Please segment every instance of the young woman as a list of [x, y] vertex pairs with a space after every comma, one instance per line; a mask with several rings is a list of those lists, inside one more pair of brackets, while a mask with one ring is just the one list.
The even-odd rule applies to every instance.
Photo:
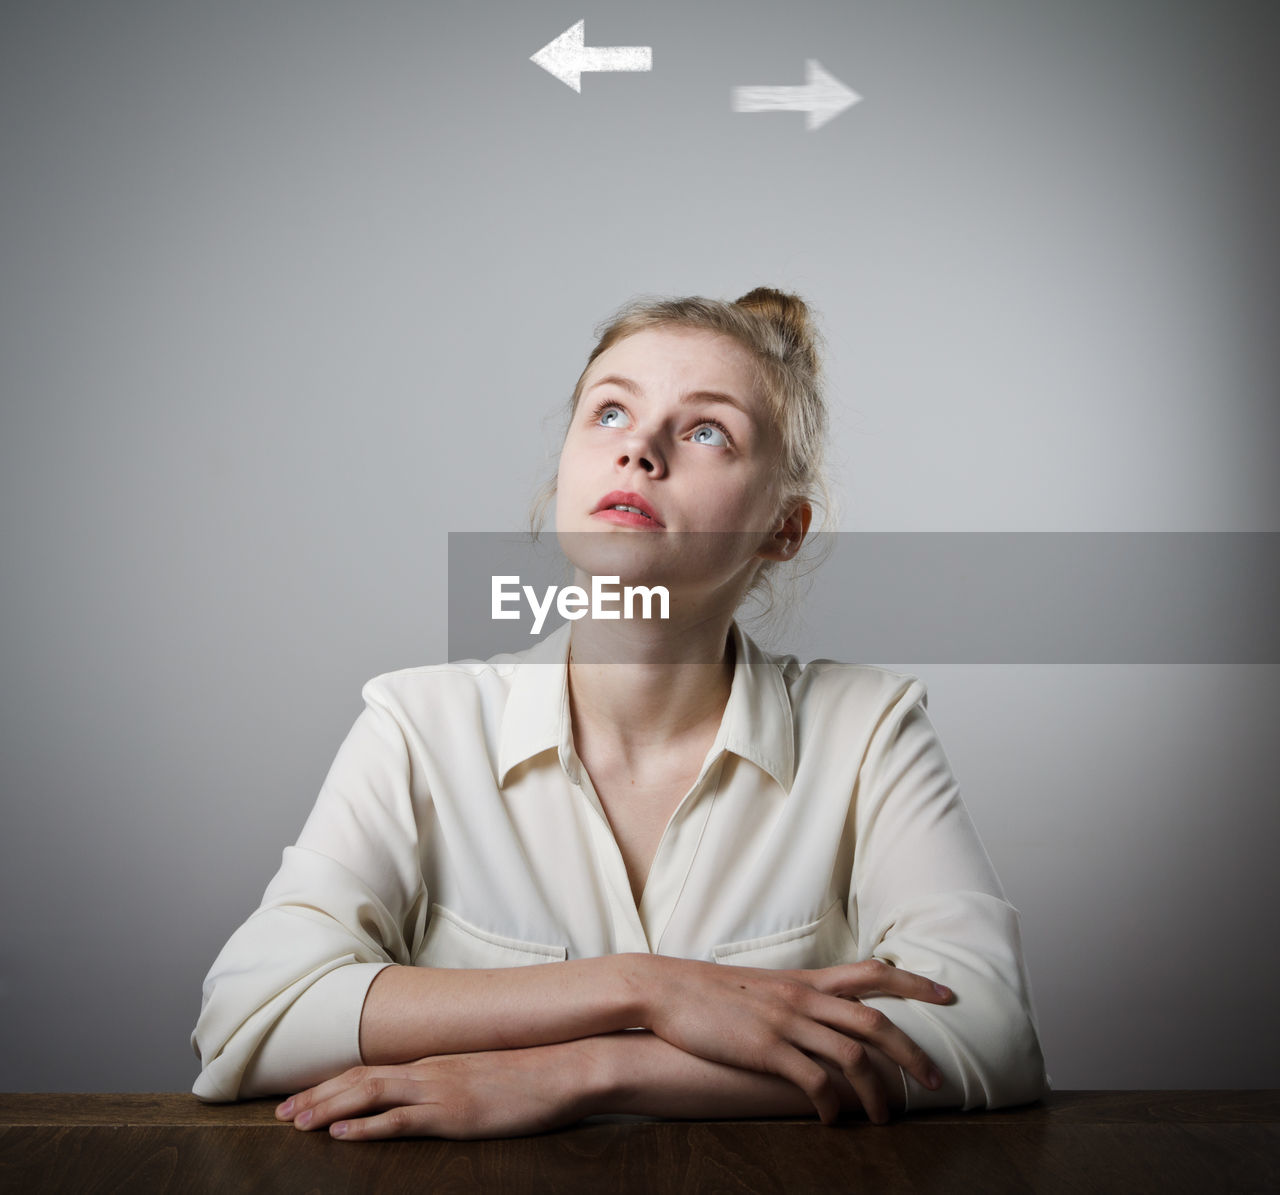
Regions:
[[732, 303], [697, 298], [630, 304], [604, 331], [575, 389], [555, 487], [557, 533], [581, 585], [606, 574], [669, 590], [670, 617], [571, 621], [526, 652], [387, 673], [364, 685], [365, 708], [339, 750], [311, 815], [256, 911], [227, 943], [208, 976], [193, 1045], [204, 1066], [193, 1090], [205, 1101], [289, 1093], [277, 1116], [352, 1141], [403, 1135], [500, 1136], [547, 1130], [599, 1112], [713, 1118], [855, 1112], [883, 1124], [892, 1111], [939, 1106], [994, 1107], [1037, 1099], [1047, 1087], [1015, 912], [978, 839], [928, 715], [921, 681], [875, 668], [764, 653], [734, 621], [744, 596], [797, 555], [824, 492], [821, 464], [826, 419], [808, 309], [797, 297], [761, 288]]

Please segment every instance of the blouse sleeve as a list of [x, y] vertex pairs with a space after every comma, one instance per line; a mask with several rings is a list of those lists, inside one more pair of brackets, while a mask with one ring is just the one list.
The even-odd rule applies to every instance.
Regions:
[[927, 1052], [944, 1077], [942, 1087], [932, 1092], [903, 1071], [908, 1110], [932, 1107], [993, 1108], [1038, 1100], [1049, 1090], [1029, 981], [1022, 951], [1019, 914], [1009, 902], [961, 798], [957, 781], [926, 711], [926, 687], [914, 678], [875, 730], [859, 776], [855, 815], [856, 833], [852, 889], [860, 958], [875, 957], [946, 985], [956, 994], [948, 1006], [892, 997], [864, 997], [862, 1002], [881, 1011]]
[[421, 869], [408, 748], [398, 720], [371, 680], [362, 691], [366, 704], [338, 752], [296, 845], [285, 849], [281, 867], [268, 886], [258, 909], [235, 931], [214, 962], [204, 984], [201, 1012], [190, 1041], [203, 1066], [192, 1091], [204, 1101], [223, 1101], [295, 1092], [360, 1063], [359, 1022], [366, 993], [376, 974], [389, 964], [409, 964], [425, 930], [427, 899]]

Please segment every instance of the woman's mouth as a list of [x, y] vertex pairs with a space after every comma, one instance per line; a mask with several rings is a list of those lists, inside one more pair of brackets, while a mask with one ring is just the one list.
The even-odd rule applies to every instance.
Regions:
[[617, 525], [647, 528], [658, 528], [663, 526], [655, 510], [643, 497], [634, 493], [615, 491], [604, 496], [591, 516]]
[[619, 525], [655, 529], [660, 526], [652, 519], [633, 507], [617, 506], [597, 511], [593, 517]]

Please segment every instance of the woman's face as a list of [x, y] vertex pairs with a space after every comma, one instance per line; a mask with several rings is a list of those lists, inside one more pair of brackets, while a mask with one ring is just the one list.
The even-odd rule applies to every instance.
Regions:
[[[698, 329], [645, 329], [612, 346], [592, 363], [560, 455], [557, 486], [556, 527], [568, 556], [587, 573], [599, 570], [579, 556], [588, 553], [584, 545], [606, 543], [647, 573], [660, 562], [686, 576], [695, 563], [706, 580], [728, 581], [749, 571], [783, 521], [778, 517], [776, 471], [781, 441], [755, 384], [751, 354], [730, 337]], [[604, 533], [575, 540], [577, 532]], [[599, 567], [621, 572], [606, 561]]]

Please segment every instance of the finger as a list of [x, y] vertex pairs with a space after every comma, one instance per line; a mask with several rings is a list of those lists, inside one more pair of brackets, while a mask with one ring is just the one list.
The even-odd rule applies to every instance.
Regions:
[[810, 1053], [827, 1059], [840, 1069], [852, 1087], [868, 1117], [874, 1124], [885, 1124], [890, 1118], [888, 1096], [883, 1079], [873, 1065], [865, 1047], [861, 1042], [814, 1022], [808, 1022], [798, 1036], [804, 1038], [795, 1043]]
[[955, 997], [951, 989], [914, 972], [895, 967], [881, 959], [870, 959], [859, 963], [838, 965], [809, 972], [809, 984], [825, 994], [850, 996], [889, 995], [941, 1004], [947, 1004]]
[[340, 1120], [380, 1112], [403, 1105], [416, 1104], [422, 1101], [423, 1086], [420, 1080], [390, 1075], [373, 1074], [360, 1082], [334, 1094], [302, 1112], [294, 1121], [295, 1127], [311, 1130], [326, 1127]]
[[435, 1135], [434, 1114], [437, 1106], [430, 1104], [418, 1104], [392, 1108], [376, 1116], [335, 1122], [330, 1128], [330, 1136], [345, 1141], [379, 1140], [392, 1138]]
[[859, 1002], [824, 997], [814, 1001], [805, 1011], [816, 1021], [841, 1034], [873, 1044], [895, 1063], [904, 1068], [928, 1088], [936, 1088], [942, 1079], [936, 1067], [924, 1049], [886, 1015]]
[[796, 1047], [781, 1041], [772, 1057], [773, 1072], [790, 1081], [810, 1098], [823, 1124], [832, 1124], [838, 1119], [840, 1111], [840, 1100], [838, 1091], [830, 1076], [823, 1067]]
[[413, 1073], [410, 1069], [401, 1067], [376, 1067], [358, 1066], [350, 1069], [334, 1077], [301, 1092], [278, 1105], [275, 1112], [278, 1119], [296, 1121], [302, 1114], [341, 1093], [379, 1076], [386, 1077], [394, 1076], [407, 1077]]
[[294, 1119], [304, 1110], [362, 1080], [373, 1069], [361, 1066], [349, 1069], [330, 1079], [297, 1093], [281, 1103], [276, 1110], [277, 1117], [285, 1120]]

